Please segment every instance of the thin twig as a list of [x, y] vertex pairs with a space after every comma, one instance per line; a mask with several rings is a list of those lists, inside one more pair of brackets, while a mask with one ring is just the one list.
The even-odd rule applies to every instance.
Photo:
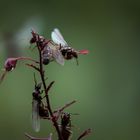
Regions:
[[75, 101], [77, 100], [74, 100], [66, 104], [62, 107], [59, 108], [54, 111], [54, 113], [58, 112], [61, 113], [62, 112], [68, 107], [77, 102]]
[[[40, 66], [40, 74], [43, 86], [45, 91], [46, 97], [46, 99], [48, 110], [50, 114], [51, 118], [54, 118], [52, 109], [51, 108], [49, 97], [47, 91], [46, 83], [45, 82], [43, 66], [42, 59], [42, 54], [39, 46], [38, 45], [39, 56], [39, 60], [40, 64], [39, 62]], [[58, 136], [59, 140], [64, 140], [59, 129], [59, 126], [56, 120], [54, 119], [52, 119], [53, 124], [56, 129]]]
[[48, 86], [46, 92], [45, 91], [45, 96], [41, 98], [44, 99], [46, 97], [46, 93], [47, 95], [50, 89], [54, 83], [56, 81], [52, 81]]
[[23, 60], [28, 60], [32, 61], [36, 63], [40, 63], [39, 62], [29, 57], [19, 57], [16, 59]]
[[91, 129], [90, 128], [86, 130], [76, 139], [79, 140], [88, 135], [91, 133]]
[[77, 100], [74, 100], [66, 104], [58, 110], [60, 111], [58, 112], [61, 112], [68, 107], [77, 102], [75, 101]]
[[74, 100], [64, 105], [63, 107], [59, 108], [53, 112], [54, 116], [55, 116], [55, 120], [58, 120], [61, 114], [63, 113], [64, 109], [65, 109], [70, 106], [76, 102], [76, 100]]
[[50, 89], [54, 83], [56, 81], [52, 81], [48, 86], [46, 90], [46, 93], [47, 95]]
[[35, 69], [35, 70], [39, 71], [41, 70], [37, 67], [35, 65], [26, 63], [26, 65], [30, 67]]

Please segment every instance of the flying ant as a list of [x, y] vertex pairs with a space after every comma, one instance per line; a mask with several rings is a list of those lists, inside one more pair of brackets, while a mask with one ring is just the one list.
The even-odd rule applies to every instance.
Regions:
[[35, 74], [34, 76], [35, 86], [34, 90], [32, 94], [33, 98], [32, 105], [32, 122], [33, 128], [37, 133], [40, 129], [40, 119], [48, 119], [49, 117], [48, 109], [47, 108], [42, 101], [42, 99], [43, 99], [41, 95], [43, 91], [41, 91], [41, 87], [42, 83], [38, 83], [38, 85], [35, 78]]

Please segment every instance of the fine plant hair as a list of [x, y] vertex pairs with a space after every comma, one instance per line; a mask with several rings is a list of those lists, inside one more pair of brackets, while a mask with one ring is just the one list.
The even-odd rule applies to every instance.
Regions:
[[[4, 68], [4, 70], [0, 78], [0, 83], [3, 81], [8, 72], [13, 70], [16, 68], [18, 60], [19, 61], [28, 61], [30, 62], [26, 62], [26, 66], [33, 69], [34, 71], [33, 76], [34, 74], [34, 82], [35, 86], [32, 93], [32, 111], [33, 127], [35, 131], [39, 131], [40, 129], [40, 122], [39, 124], [40, 119], [44, 120], [45, 121], [50, 121], [55, 130], [56, 130], [57, 140], [68, 140], [72, 139], [72, 126], [75, 124], [71, 124], [71, 113], [67, 112], [64, 111], [76, 102], [76, 100], [75, 100], [68, 102], [63, 106], [53, 110], [52, 106], [51, 101], [49, 97], [49, 92], [55, 82], [56, 81], [53, 81], [49, 83], [46, 82], [48, 77], [48, 76], [45, 71], [46, 67], [49, 67], [49, 63], [54, 63], [54, 60], [55, 61], [63, 65], [63, 59], [67, 60], [73, 58], [78, 59], [78, 54], [85, 54], [88, 52], [84, 51], [79, 52], [74, 50], [69, 47], [67, 48], [63, 48], [59, 43], [56, 47], [54, 42], [45, 38], [34, 31], [33, 30], [31, 31], [32, 37], [30, 40], [30, 42], [38, 52], [38, 56], [37, 60], [34, 60], [33, 58], [22, 56], [23, 57], [9, 58], [5, 61]], [[45, 138], [38, 138], [31, 135], [27, 133], [25, 133], [26, 138], [32, 140], [52, 140], [52, 134], [50, 131], [50, 135]], [[76, 140], [80, 140], [86, 136], [90, 133], [91, 133], [91, 129], [89, 128], [82, 132], [78, 135]], [[39, 76], [41, 81], [37, 81], [36, 78], [35, 71]]]

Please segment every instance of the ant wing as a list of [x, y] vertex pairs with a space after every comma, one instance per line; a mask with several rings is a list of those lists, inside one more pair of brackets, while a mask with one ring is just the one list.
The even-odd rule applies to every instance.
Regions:
[[37, 101], [33, 99], [32, 106], [32, 123], [33, 129], [37, 132], [39, 132], [40, 128], [40, 122], [39, 109], [39, 105], [38, 101]]
[[51, 37], [53, 41], [54, 42], [59, 45], [61, 44], [61, 45], [66, 47], [67, 46], [68, 46], [67, 42], [65, 41], [62, 35], [59, 30], [59, 29], [56, 28], [52, 31], [51, 36]]
[[55, 49], [57, 50], [52, 50], [53, 56], [57, 63], [62, 64], [60, 65], [64, 65], [64, 59], [60, 51], [60, 50]]

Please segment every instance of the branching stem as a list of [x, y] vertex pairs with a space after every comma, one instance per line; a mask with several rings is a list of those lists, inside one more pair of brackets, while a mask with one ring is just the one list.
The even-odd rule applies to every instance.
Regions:
[[39, 65], [40, 71], [39, 71], [41, 78], [43, 86], [45, 91], [45, 95], [47, 104], [48, 110], [52, 119], [53, 125], [55, 126], [58, 136], [59, 140], [63, 140], [63, 138], [59, 129], [59, 125], [57, 121], [58, 120], [53, 119], [54, 117], [52, 109], [50, 103], [48, 92], [50, 88], [46, 86], [44, 73], [42, 59], [42, 54], [40, 49], [38, 46], [39, 56]]

